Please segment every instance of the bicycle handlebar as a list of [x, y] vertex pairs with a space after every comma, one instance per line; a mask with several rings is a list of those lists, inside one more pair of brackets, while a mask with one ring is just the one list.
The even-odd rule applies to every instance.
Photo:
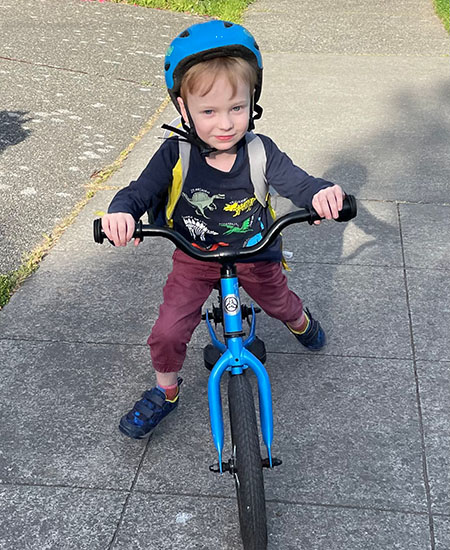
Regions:
[[[186, 254], [195, 259], [202, 261], [225, 263], [232, 263], [238, 260], [246, 259], [260, 253], [273, 243], [283, 229], [294, 223], [307, 222], [311, 224], [322, 218], [313, 210], [300, 209], [300, 210], [289, 213], [277, 219], [258, 243], [250, 247], [237, 250], [228, 250], [223, 247], [215, 251], [203, 251], [193, 246], [187, 239], [171, 228], [143, 224], [140, 220], [136, 223], [136, 227], [133, 237], [142, 240], [146, 237], [163, 237], [168, 239]], [[356, 216], [357, 212], [356, 198], [348, 194], [344, 200], [343, 207], [336, 221], [341, 222], [347, 222]], [[99, 219], [94, 220], [94, 241], [101, 244], [106, 237]]]

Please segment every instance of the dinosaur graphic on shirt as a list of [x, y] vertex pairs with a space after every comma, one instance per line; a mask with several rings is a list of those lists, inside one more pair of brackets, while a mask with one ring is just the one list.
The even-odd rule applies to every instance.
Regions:
[[235, 201], [231, 203], [227, 203], [224, 208], [224, 211], [233, 212], [233, 217], [237, 217], [244, 212], [249, 212], [255, 201], [257, 200], [255, 196], [241, 201]]
[[228, 223], [224, 223], [218, 224], [222, 227], [228, 228], [227, 229], [227, 230], [224, 234], [224, 235], [228, 235], [236, 233], [240, 234], [245, 233], [252, 231], [251, 222], [252, 224], [253, 216], [250, 216], [252, 217], [245, 219], [240, 227], [237, 225]]
[[187, 194], [183, 192], [182, 194], [185, 199], [193, 206], [197, 215], [200, 215], [207, 219], [209, 219], [205, 212], [206, 209], [212, 211], [217, 209], [217, 205], [213, 203], [215, 199], [224, 199], [226, 195], [222, 194], [217, 194], [209, 196], [207, 192], [203, 191], [195, 191], [190, 199]]
[[246, 247], [250, 247], [258, 243], [263, 238], [262, 236], [262, 232], [264, 229], [264, 225], [260, 217], [257, 221], [258, 221], [260, 226], [261, 232], [258, 233], [253, 236], [245, 242], [243, 246]]
[[206, 234], [215, 235], [219, 234], [211, 229], [210, 231], [204, 222], [193, 217], [187, 216], [182, 218], [193, 239], [199, 238], [201, 241], [205, 241]]

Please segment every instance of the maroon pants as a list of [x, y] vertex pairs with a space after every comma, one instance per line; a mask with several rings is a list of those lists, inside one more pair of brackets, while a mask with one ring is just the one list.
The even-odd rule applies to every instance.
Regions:
[[[193, 259], [177, 249], [173, 255], [173, 270], [169, 275], [163, 291], [164, 301], [160, 308], [159, 316], [148, 339], [153, 365], [156, 371], [167, 373], [179, 371], [185, 358], [187, 345], [195, 329], [200, 322], [202, 306], [210, 294], [214, 286], [220, 280], [220, 263], [201, 262]], [[272, 262], [237, 263], [237, 271], [240, 284], [248, 294], [268, 315], [285, 322], [293, 322], [301, 316], [303, 308], [301, 299], [288, 288], [286, 278], [282, 271], [281, 264]]]

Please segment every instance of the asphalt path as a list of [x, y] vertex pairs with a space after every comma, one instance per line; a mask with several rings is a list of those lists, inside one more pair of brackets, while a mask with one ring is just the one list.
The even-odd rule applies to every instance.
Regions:
[[164, 102], [166, 95], [162, 67], [165, 49], [173, 37], [185, 27], [202, 18], [128, 5], [74, 0], [4, 0], [0, 8], [1, 31], [0, 46], [0, 228], [0, 273], [6, 273], [20, 266], [23, 255], [42, 242], [44, 234], [49, 234], [84, 196], [92, 175], [113, 163]]

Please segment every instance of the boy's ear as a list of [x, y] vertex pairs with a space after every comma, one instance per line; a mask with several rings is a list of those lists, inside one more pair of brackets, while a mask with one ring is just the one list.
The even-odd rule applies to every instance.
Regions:
[[189, 120], [188, 118], [186, 109], [185, 104], [182, 98], [181, 97], [177, 97], [177, 101], [180, 108], [181, 113], [184, 120], [186, 124], [189, 124]]

